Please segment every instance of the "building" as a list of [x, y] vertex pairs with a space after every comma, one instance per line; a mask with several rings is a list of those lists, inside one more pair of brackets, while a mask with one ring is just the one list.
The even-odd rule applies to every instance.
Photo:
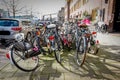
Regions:
[[9, 14], [8, 11], [3, 10], [5, 9], [0, 9], [0, 18], [9, 18]]
[[65, 11], [65, 20], [69, 20], [74, 19], [77, 15], [79, 19], [80, 18], [83, 18], [85, 16], [91, 16], [91, 20], [93, 21], [96, 20], [103, 21], [107, 24], [109, 25], [109, 29], [108, 27], [109, 32], [118, 31], [120, 31], [120, 7], [119, 9], [120, 5], [120, 1], [118, 0], [66, 0]]

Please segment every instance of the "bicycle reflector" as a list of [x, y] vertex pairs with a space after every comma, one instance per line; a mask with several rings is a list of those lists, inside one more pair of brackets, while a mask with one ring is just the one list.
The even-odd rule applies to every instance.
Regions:
[[9, 53], [6, 53], [6, 58], [9, 59], [10, 59], [10, 57]]
[[99, 40], [96, 40], [96, 44], [99, 44]]
[[36, 35], [40, 35], [40, 31], [38, 31], [37, 30]]
[[49, 36], [48, 40], [49, 39], [50, 40], [54, 40], [54, 36]]
[[98, 33], [94, 31], [92, 33], [93, 35]]

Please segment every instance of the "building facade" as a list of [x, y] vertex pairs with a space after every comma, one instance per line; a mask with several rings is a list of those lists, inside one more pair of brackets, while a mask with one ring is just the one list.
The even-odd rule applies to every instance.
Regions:
[[[90, 16], [92, 21], [96, 20], [100, 21], [104, 21], [105, 23], [109, 25], [108, 31], [110, 32], [114, 31], [118, 31], [116, 30], [120, 31], [120, 19], [119, 15], [120, 17], [120, 12], [119, 8], [120, 2], [119, 0], [66, 0], [65, 11], [65, 20], [71, 20], [75, 18], [77, 16], [79, 17], [77, 18], [82, 18], [86, 16]], [[117, 17], [117, 21], [116, 19]], [[115, 25], [116, 24], [118, 25]]]
[[3, 10], [5, 9], [0, 9], [0, 18], [9, 18], [9, 14], [8, 11]]
[[64, 12], [65, 14], [64, 10], [65, 12], [64, 7], [62, 7], [61, 10], [59, 10], [57, 17], [58, 17], [58, 21], [61, 23], [63, 23], [65, 18], [63, 17], [65, 16]]

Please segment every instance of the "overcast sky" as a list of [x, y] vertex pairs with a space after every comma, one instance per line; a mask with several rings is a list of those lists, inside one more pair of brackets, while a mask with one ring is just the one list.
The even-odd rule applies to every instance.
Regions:
[[[26, 10], [27, 12], [27, 10], [31, 10], [35, 13], [32, 14], [40, 15], [54, 13], [59, 12], [57, 11], [61, 9], [62, 6], [63, 8], [65, 4], [65, 0], [19, 0], [21, 1], [19, 5], [20, 6], [24, 6], [24, 8], [25, 6], [24, 11]], [[24, 13], [26, 12], [22, 12]]]

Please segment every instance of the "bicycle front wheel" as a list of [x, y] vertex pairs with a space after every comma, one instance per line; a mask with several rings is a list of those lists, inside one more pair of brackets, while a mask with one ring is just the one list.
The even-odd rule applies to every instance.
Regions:
[[87, 38], [84, 37], [80, 38], [77, 49], [76, 60], [77, 64], [80, 66], [82, 66], [84, 62], [86, 57], [87, 45], [86, 39]]
[[29, 58], [25, 58], [24, 55], [24, 51], [17, 50], [14, 46], [13, 46], [11, 50], [11, 58], [13, 62], [16, 67], [23, 71], [28, 72], [35, 70], [38, 66], [39, 60], [38, 56], [33, 57]]
[[90, 46], [88, 50], [88, 53], [95, 55], [98, 53], [99, 49], [99, 44], [96, 44], [96, 42], [92, 40], [90, 42]]
[[31, 42], [32, 37], [32, 33], [30, 32], [28, 32], [26, 36], [26, 40], [29, 42]]
[[59, 64], [60, 62], [61, 64], [61, 52], [63, 48], [62, 43], [59, 39], [58, 41], [55, 41], [55, 51], [54, 49], [55, 58]]

